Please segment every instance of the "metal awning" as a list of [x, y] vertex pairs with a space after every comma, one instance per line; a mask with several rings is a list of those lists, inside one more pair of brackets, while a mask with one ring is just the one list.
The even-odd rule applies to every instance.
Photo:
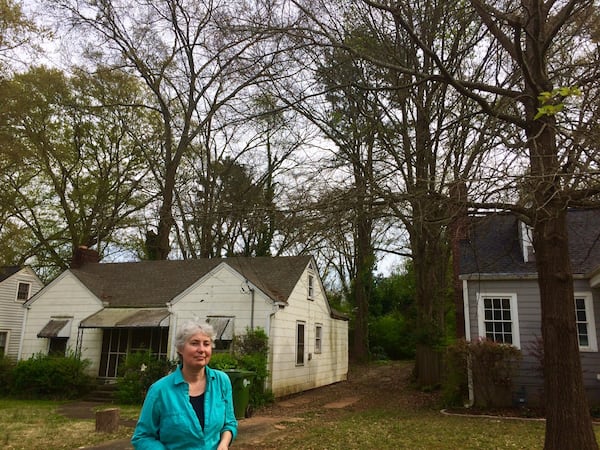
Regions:
[[70, 327], [71, 319], [51, 319], [40, 331], [37, 335], [37, 337], [42, 338], [69, 338], [70, 334]]
[[105, 308], [81, 321], [79, 328], [129, 328], [152, 327], [169, 327], [169, 313], [166, 308], [152, 309], [118, 308]]

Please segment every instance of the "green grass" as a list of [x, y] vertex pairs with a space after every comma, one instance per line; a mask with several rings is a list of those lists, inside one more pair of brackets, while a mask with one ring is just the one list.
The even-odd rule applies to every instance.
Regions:
[[[95, 433], [95, 420], [73, 420], [56, 413], [57, 408], [62, 402], [50, 401], [24, 401], [0, 399], [0, 449], [44, 449], [48, 450], [61, 449], [74, 449], [84, 446], [99, 444], [110, 440], [128, 438], [131, 434], [132, 428], [120, 427], [117, 433]], [[122, 418], [138, 417], [139, 409], [124, 408], [121, 413]]]
[[[284, 429], [264, 439], [265, 444], [254, 448], [286, 450], [346, 450], [350, 449], [429, 450], [466, 450], [477, 449], [494, 450], [517, 449], [535, 450], [543, 448], [545, 422], [499, 419], [495, 418], [448, 416], [426, 407], [398, 408], [392, 404], [364, 412], [346, 410], [311, 412], [301, 416], [301, 420], [282, 421], [281, 425]], [[117, 439], [129, 439], [133, 428], [121, 427], [116, 434], [95, 433], [95, 420], [80, 420], [68, 419], [55, 412], [61, 403], [49, 401], [21, 401], [0, 399], [0, 449], [75, 449]], [[136, 419], [139, 413], [139, 407], [121, 406], [120, 417]], [[600, 441], [600, 426], [595, 426], [598, 441]]]
[[544, 422], [506, 420], [445, 416], [435, 411], [422, 411], [405, 414], [400, 412], [394, 414], [388, 411], [384, 413], [373, 412], [349, 415], [333, 422], [328, 422], [324, 417], [319, 426], [308, 426], [304, 423], [288, 425], [287, 437], [277, 443], [277, 448], [286, 449], [317, 449], [321, 450], [348, 449], [388, 449], [392, 450], [408, 449], [412, 450], [497, 449], [543, 449]]

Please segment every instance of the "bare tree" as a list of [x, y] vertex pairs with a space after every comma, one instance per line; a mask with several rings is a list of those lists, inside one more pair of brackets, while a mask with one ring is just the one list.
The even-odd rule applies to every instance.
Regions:
[[[429, 83], [414, 79], [414, 73], [427, 74], [436, 66], [433, 60], [422, 53], [418, 45], [403, 36], [397, 23], [379, 11], [353, 3], [335, 3], [347, 6], [341, 20], [326, 2], [296, 3], [313, 22], [315, 28], [305, 32], [311, 40], [324, 47], [330, 46], [364, 72], [363, 76], [343, 77], [334, 69], [330, 69], [332, 81], [325, 96], [333, 97], [337, 89], [345, 99], [361, 91], [362, 98], [368, 98], [368, 107], [355, 108], [359, 117], [371, 124], [362, 130], [377, 150], [374, 160], [376, 169], [367, 175], [372, 207], [379, 204], [379, 213], [397, 218], [409, 233], [411, 251], [417, 284], [419, 347], [417, 362], [417, 373], [420, 382], [431, 385], [439, 382], [440, 373], [427, 377], [419, 371], [421, 353], [432, 354], [428, 349], [439, 347], [444, 338], [448, 298], [447, 294], [449, 251], [446, 231], [452, 217], [452, 208], [448, 203], [446, 195], [449, 187], [458, 180], [468, 180], [480, 161], [485, 140], [481, 138], [481, 131], [473, 129], [473, 102], [463, 99], [442, 83]], [[412, 2], [404, 5], [404, 10], [411, 15], [412, 22], [421, 24], [427, 42], [443, 50], [444, 61], [454, 61], [451, 71], [456, 71], [473, 53], [478, 38], [477, 27], [472, 25], [470, 15], [458, 18], [446, 13], [453, 5]], [[351, 116], [352, 108], [345, 107], [336, 112], [338, 117]], [[335, 142], [335, 133], [324, 133]]]
[[[58, 2], [61, 11], [66, 12], [77, 33], [91, 33], [89, 55], [111, 64], [116, 68], [134, 73], [143, 80], [152, 96], [152, 101], [145, 106], [159, 113], [163, 129], [162, 140], [162, 154], [159, 160], [148, 159], [159, 178], [162, 191], [158, 217], [156, 257], [166, 259], [171, 249], [170, 236], [174, 223], [173, 213], [174, 195], [181, 163], [186, 153], [200, 151], [198, 157], [207, 162], [206, 167], [210, 171], [210, 154], [203, 145], [211, 139], [213, 117], [218, 111], [242, 93], [245, 89], [269, 78], [269, 68], [278, 53], [262, 51], [258, 43], [264, 38], [246, 25], [245, 19], [236, 19], [235, 5], [217, 1], [201, 2], [181, 0], [141, 1], [64, 1]], [[249, 8], [241, 12], [250, 17], [267, 13], [265, 9]]]
[[[542, 330], [545, 360], [544, 369], [547, 419], [545, 449], [597, 449], [583, 384], [573, 310], [573, 282], [569, 259], [566, 229], [566, 210], [571, 206], [592, 206], [599, 189], [596, 176], [598, 164], [597, 146], [588, 140], [596, 132], [588, 119], [596, 115], [597, 103], [579, 103], [580, 115], [566, 114], [574, 121], [559, 119], [562, 106], [582, 89], [596, 92], [599, 79], [597, 41], [590, 35], [592, 19], [598, 15], [594, 1], [543, 2], [534, 0], [494, 3], [472, 0], [469, 5], [457, 5], [457, 13], [465, 15], [475, 11], [485, 34], [481, 39], [482, 48], [491, 49], [484, 55], [490, 62], [487, 67], [497, 69], [484, 82], [472, 80], [469, 65], [456, 72], [449, 70], [449, 63], [441, 58], [439, 49], [429, 43], [399, 3], [386, 3], [364, 0], [370, 6], [391, 15], [403, 33], [419, 46], [421, 52], [433, 61], [435, 70], [428, 73], [417, 73], [407, 66], [397, 67], [424, 82], [440, 82], [448, 84], [461, 95], [475, 100], [482, 114], [500, 119], [514, 128], [503, 148], [507, 152], [512, 151], [528, 159], [528, 168], [521, 181], [529, 194], [517, 202], [490, 202], [479, 206], [509, 209], [519, 213], [533, 226], [537, 268], [542, 307]], [[514, 191], [514, 180], [504, 179], [503, 187]], [[584, 157], [575, 163], [571, 155], [573, 151]]]

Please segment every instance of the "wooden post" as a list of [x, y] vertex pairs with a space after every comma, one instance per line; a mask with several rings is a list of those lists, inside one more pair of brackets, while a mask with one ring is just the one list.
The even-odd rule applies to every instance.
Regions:
[[120, 412], [119, 408], [111, 408], [97, 411], [95, 415], [96, 421], [96, 432], [100, 432], [113, 433], [117, 431], [119, 426], [120, 416]]

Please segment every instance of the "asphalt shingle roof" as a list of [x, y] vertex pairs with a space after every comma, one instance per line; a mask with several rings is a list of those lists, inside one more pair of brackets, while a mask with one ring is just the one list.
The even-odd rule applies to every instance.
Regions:
[[[460, 274], [513, 274], [518, 275], [533, 274], [537, 273], [535, 262], [524, 263], [518, 228], [518, 220], [513, 214], [491, 214], [486, 216], [470, 217], [467, 236], [460, 244]], [[585, 274], [600, 265], [600, 209], [592, 210], [569, 210], [567, 216], [567, 222], [569, 246], [573, 274]]]
[[274, 300], [286, 302], [294, 287], [311, 260], [311, 256], [292, 256], [290, 257], [256, 257], [250, 258], [240, 257], [185, 260], [147, 261], [120, 263], [88, 263], [77, 269], [71, 269], [72, 273], [95, 295], [111, 307], [162, 307], [220, 264], [225, 263], [241, 274], [250, 282]]
[[0, 282], [1, 282], [13, 275], [21, 270], [21, 266], [0, 266]]

